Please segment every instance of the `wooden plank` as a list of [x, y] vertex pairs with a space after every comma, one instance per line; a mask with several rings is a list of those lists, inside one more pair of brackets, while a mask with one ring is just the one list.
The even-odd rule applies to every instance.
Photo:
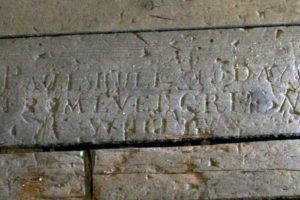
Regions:
[[209, 146], [180, 147], [162, 148], [141, 148], [105, 150], [100, 150], [94, 151], [95, 156], [94, 173], [94, 195], [95, 199], [213, 199], [258, 198], [265, 197], [269, 198], [282, 197], [295, 197], [300, 196], [300, 140], [292, 141], [277, 141], [250, 143], [232, 144], [225, 144]]
[[93, 143], [98, 144], [108, 142], [165, 140], [169, 139], [249, 136], [275, 134], [300, 134], [300, 106], [299, 102], [300, 72], [299, 64], [300, 42], [299, 27], [271, 28], [189, 31], [177, 31], [153, 33], [130, 33], [38, 38], [16, 39], [0, 39], [0, 122], [0, 142], [1, 146], [17, 145], [33, 145]]
[[45, 0], [41, 1], [35, 0], [28, 0], [25, 2], [21, 0], [0, 0], [0, 36], [26, 34], [55, 33], [98, 31], [132, 30], [149, 29], [183, 28], [202, 27], [249, 25], [288, 24], [299, 23], [300, 19], [299, 11], [300, 7], [298, 0], [225, 0], [215, 0], [211, 1], [203, 0], [128, 0], [124, 1], [98, 0]]
[[8, 154], [0, 154], [0, 199], [32, 200], [33, 199], [85, 199], [86, 192], [85, 183], [85, 176], [83, 156], [82, 157], [83, 152], [50, 152], [46, 153], [30, 153]]

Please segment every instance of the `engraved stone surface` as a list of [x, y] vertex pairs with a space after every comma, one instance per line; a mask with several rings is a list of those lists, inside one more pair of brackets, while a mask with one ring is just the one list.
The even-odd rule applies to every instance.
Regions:
[[49, 199], [78, 199], [85, 199], [86, 190], [85, 187], [85, 178], [84, 165], [82, 156], [82, 152], [50, 152], [48, 153], [31, 153], [9, 154], [0, 154], [0, 199], [18, 200]]
[[95, 151], [94, 178], [94, 195], [95, 199], [186, 199], [220, 199], [268, 197], [287, 197], [291, 196], [295, 197], [300, 196], [300, 140], [292, 141], [279, 141], [235, 144], [225, 144], [209, 146], [180, 147], [162, 148], [150, 148], [107, 150], [99, 150]]
[[299, 60], [300, 50], [300, 27], [277, 28], [237, 29], [227, 29], [195, 31], [179, 31], [140, 33], [103, 34], [93, 35], [13, 39], [0, 39], [0, 145], [62, 144], [95, 143], [127, 141], [146, 141], [172, 139], [262, 135], [269, 134], [287, 134], [300, 132], [300, 64]]
[[94, 31], [134, 30], [147, 29], [185, 28], [198, 27], [228, 26], [245, 25], [253, 25], [286, 24], [299, 23], [300, 17], [300, 5], [298, 0], [225, 0], [215, 0], [211, 1], [205, 0], [104, 0], [45, 0], [41, 1], [35, 0], [28, 0], [25, 2], [21, 0], [0, 0], [0, 35], [30, 34], [41, 33], [79, 32]]

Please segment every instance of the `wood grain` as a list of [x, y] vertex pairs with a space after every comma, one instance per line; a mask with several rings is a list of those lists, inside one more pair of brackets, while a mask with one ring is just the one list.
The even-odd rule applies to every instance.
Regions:
[[22, 200], [45, 199], [85, 199], [86, 193], [84, 164], [82, 156], [82, 152], [49, 152], [47, 153], [36, 153], [0, 154], [0, 199]]
[[279, 141], [233, 144], [228, 144], [204, 146], [161, 148], [140, 148], [112, 150], [99, 150], [95, 151], [94, 178], [94, 195], [95, 199], [194, 199], [220, 199], [253, 198], [295, 197], [300, 196], [300, 141], [295, 140], [293, 141]]

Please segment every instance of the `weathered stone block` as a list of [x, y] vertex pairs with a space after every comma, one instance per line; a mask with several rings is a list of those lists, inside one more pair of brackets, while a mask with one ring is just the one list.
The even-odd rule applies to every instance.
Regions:
[[152, 33], [136, 33], [108, 34], [0, 40], [0, 133], [0, 141], [2, 145], [20, 144], [25, 145], [69, 144], [90, 142], [97, 144], [105, 142], [162, 140], [169, 139], [246, 136], [273, 134], [298, 134], [300, 129], [299, 77], [300, 36], [298, 27], [279, 27], [273, 28], [208, 30], [198, 31], [176, 31]]
[[33, 0], [28, 0], [25, 2], [21, 0], [0, 0], [0, 35], [30, 34], [41, 33], [81, 32], [94, 31], [136, 30], [145, 29], [187, 28], [196, 27], [203, 27], [247, 25], [291, 24], [298, 23], [300, 19], [299, 14], [300, 6], [297, 0], [225, 0], [215, 0], [211, 1], [203, 0], [125, 0], [119, 1], [113, 0], [45, 0], [41, 1]]
[[50, 152], [46, 153], [31, 153], [9, 154], [0, 154], [0, 199], [21, 200], [48, 199], [85, 199], [86, 194], [85, 175], [85, 171], [82, 152]]
[[280, 197], [296, 197], [300, 195], [300, 141], [281, 141], [217, 145], [209, 146], [180, 147], [164, 148], [152, 148], [101, 150], [95, 151], [94, 178], [94, 199], [212, 199], [260, 198], [265, 197], [271, 198]]

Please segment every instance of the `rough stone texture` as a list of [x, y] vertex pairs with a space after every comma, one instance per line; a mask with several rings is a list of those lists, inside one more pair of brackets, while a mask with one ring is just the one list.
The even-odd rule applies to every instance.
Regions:
[[67, 200], [74, 199], [85, 199], [85, 178], [84, 165], [82, 156], [82, 152], [51, 152], [47, 153], [32, 153], [10, 154], [0, 154], [0, 200], [25, 200], [48, 199], [63, 199]]
[[212, 146], [205, 146], [162, 148], [150, 148], [107, 150], [99, 150], [95, 151], [94, 178], [94, 198], [99, 199], [213, 199], [271, 197], [286, 197], [291, 196], [295, 197], [300, 196], [300, 140], [292, 141], [280, 141], [249, 143], [216, 145]]
[[262, 135], [267, 134], [287, 134], [300, 132], [300, 111], [299, 96], [300, 64], [298, 58], [300, 54], [300, 27], [278, 28], [191, 31], [150, 33], [132, 33], [18, 39], [0, 39], [0, 133], [0, 145], [62, 144], [91, 142], [97, 144], [105, 142], [134, 141], [144, 141], [172, 139]]
[[25, 2], [22, 0], [0, 0], [0, 35], [30, 34], [41, 33], [79, 32], [94, 31], [134, 30], [147, 29], [183, 28], [243, 25], [272, 24], [284, 24], [299, 23], [300, 19], [300, 5], [298, 0], [225, 0], [215, 0], [211, 1], [205, 0], [104, 0], [45, 0], [41, 1], [37, 0], [28, 0]]

